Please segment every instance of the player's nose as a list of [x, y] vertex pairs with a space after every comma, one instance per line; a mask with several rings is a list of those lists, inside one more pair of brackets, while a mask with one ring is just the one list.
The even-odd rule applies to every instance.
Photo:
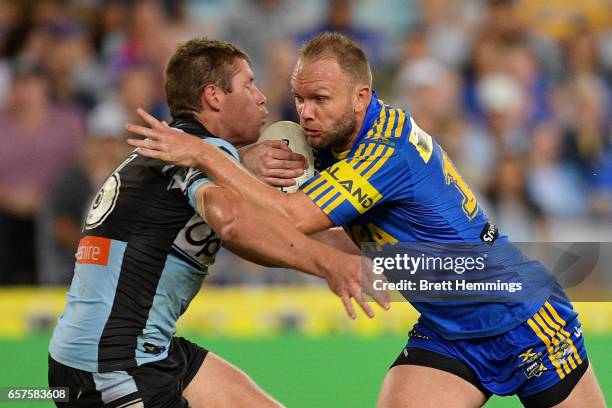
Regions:
[[255, 99], [257, 104], [259, 105], [263, 105], [267, 103], [267, 98], [259, 88], [255, 87]]
[[301, 119], [304, 120], [310, 120], [314, 119], [314, 111], [312, 103], [308, 101], [304, 101], [301, 106], [301, 108], [299, 112], [298, 112]]

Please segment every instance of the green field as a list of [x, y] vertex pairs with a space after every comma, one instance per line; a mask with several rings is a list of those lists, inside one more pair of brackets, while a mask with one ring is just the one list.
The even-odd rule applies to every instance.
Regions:
[[[380, 384], [388, 366], [400, 351], [405, 339], [397, 336], [366, 338], [347, 336], [337, 336], [314, 339], [296, 335], [286, 335], [272, 338], [245, 340], [216, 338], [208, 339], [198, 336], [186, 336], [241, 367], [265, 389], [289, 407], [374, 407]], [[39, 335], [20, 340], [0, 340], [0, 388], [11, 386], [46, 386], [46, 367], [48, 335]], [[586, 335], [588, 351], [608, 400], [612, 400], [612, 362], [609, 355], [612, 350], [612, 336]], [[493, 398], [486, 407], [511, 407], [520, 406], [516, 398]], [[48, 404], [0, 403], [1, 408], [33, 406], [38, 407], [51, 406]]]

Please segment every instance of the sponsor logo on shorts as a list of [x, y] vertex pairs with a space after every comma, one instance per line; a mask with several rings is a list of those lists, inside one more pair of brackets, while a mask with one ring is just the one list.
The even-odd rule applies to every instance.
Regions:
[[529, 364], [524, 370], [525, 375], [529, 379], [535, 377], [540, 377], [543, 372], [547, 371], [547, 369], [544, 365], [541, 357]]
[[145, 353], [157, 355], [160, 354], [166, 350], [166, 346], [158, 346], [154, 344], [148, 342], [143, 344], [144, 350]]
[[107, 238], [91, 236], [85, 236], [80, 240], [77, 251], [75, 255], [77, 265], [78, 264], [92, 264], [96, 265], [107, 266], [110, 250], [111, 240]]
[[412, 338], [420, 339], [425, 340], [430, 340], [430, 338], [426, 335], [414, 329], [412, 329], [409, 333], [409, 337]]
[[519, 367], [521, 367], [531, 363], [538, 359], [540, 359], [542, 355], [542, 352], [533, 352], [533, 348], [531, 348], [526, 351], [518, 356], [521, 360]]
[[577, 326], [576, 328], [575, 326], [574, 332], [573, 332], [576, 338], [580, 338], [582, 336], [583, 332], [581, 326]]

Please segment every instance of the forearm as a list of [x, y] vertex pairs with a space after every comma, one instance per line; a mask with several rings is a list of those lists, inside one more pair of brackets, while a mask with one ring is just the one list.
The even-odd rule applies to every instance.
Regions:
[[337, 228], [332, 228], [309, 235], [318, 241], [331, 246], [346, 253], [357, 255], [361, 254], [360, 248], [353, 242], [342, 228], [336, 227]]
[[204, 171], [211, 180], [216, 184], [227, 189], [241, 198], [251, 203], [255, 203], [261, 206], [275, 209], [287, 217], [291, 214], [286, 195], [278, 190], [263, 183], [257, 179], [246, 170], [229, 158], [219, 149], [209, 144], [204, 143], [201, 150], [196, 159], [197, 167]]
[[[363, 259], [359, 256], [351, 255], [319, 242], [301, 233], [290, 220], [282, 216], [277, 216], [267, 208], [238, 198], [235, 194], [223, 188], [209, 185], [208, 189], [200, 186], [198, 201], [198, 211], [218, 235], [224, 240], [228, 247], [246, 259], [263, 264], [291, 268], [326, 279], [331, 290], [341, 299], [345, 309], [351, 318], [357, 318], [350, 298], [356, 300], [369, 317], [373, 318], [374, 314], [363, 295], [362, 277]], [[376, 298], [377, 302], [385, 308], [389, 308], [385, 300]]]
[[241, 200], [232, 193], [222, 188], [213, 188], [204, 192], [201, 198], [208, 223], [222, 238], [226, 247], [246, 259], [260, 264], [294, 269], [321, 277], [326, 277], [333, 268], [332, 265], [346, 255], [336, 249], [308, 237], [297, 230], [287, 218], [278, 215], [268, 208], [247, 201]]

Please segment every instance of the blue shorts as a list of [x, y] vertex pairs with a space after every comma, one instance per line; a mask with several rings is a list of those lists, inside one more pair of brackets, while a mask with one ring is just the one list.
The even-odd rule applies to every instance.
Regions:
[[499, 335], [489, 337], [461, 340], [449, 340], [444, 338], [430, 327], [421, 322], [417, 323], [412, 330], [406, 347], [392, 366], [406, 364], [422, 365], [444, 370], [460, 376], [476, 386], [488, 397], [494, 394], [503, 396], [516, 394], [526, 406], [551, 406], [564, 400], [569, 394], [588, 367], [587, 355], [583, 340], [581, 325], [571, 303], [563, 298], [556, 296], [551, 298], [531, 318], [517, 327]]

